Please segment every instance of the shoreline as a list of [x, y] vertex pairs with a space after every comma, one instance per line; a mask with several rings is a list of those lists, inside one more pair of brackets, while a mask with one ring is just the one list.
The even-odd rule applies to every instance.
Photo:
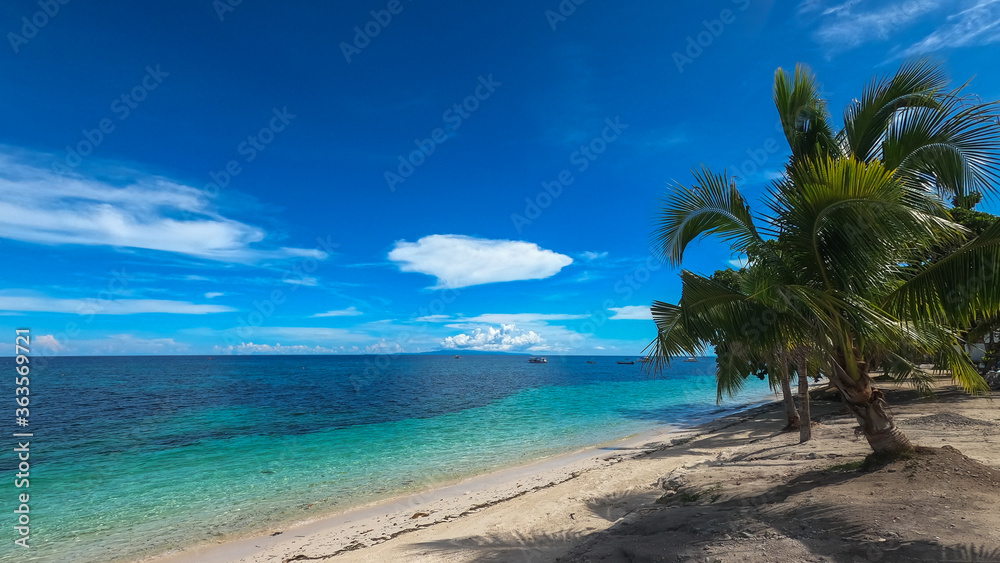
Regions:
[[566, 483], [585, 473], [686, 443], [696, 438], [743, 422], [780, 406], [780, 397], [768, 401], [751, 403], [720, 412], [714, 418], [702, 419], [690, 424], [662, 425], [646, 431], [575, 450], [433, 486], [427, 490], [404, 494], [283, 526], [274, 526], [212, 543], [203, 542], [135, 560], [141, 563], [223, 563], [234, 561], [285, 561], [294, 555], [277, 556], [300, 550], [309, 543], [310, 538], [325, 537], [324, 548], [332, 556], [381, 544], [401, 535], [447, 523], [527, 494]]

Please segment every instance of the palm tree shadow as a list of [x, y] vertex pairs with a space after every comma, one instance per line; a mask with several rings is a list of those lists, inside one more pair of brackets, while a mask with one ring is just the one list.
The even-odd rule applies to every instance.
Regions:
[[418, 543], [413, 546], [414, 557], [436, 554], [460, 553], [464, 556], [473, 555], [472, 560], [505, 562], [530, 563], [553, 561], [570, 546], [579, 544], [586, 538], [585, 534], [569, 531], [561, 531], [552, 533], [526, 534], [515, 532], [508, 534], [497, 534], [482, 536], [474, 536]]

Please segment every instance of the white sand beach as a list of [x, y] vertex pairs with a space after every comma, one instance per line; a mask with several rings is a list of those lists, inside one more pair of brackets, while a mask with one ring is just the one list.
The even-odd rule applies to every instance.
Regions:
[[936, 561], [1000, 555], [1000, 471], [989, 469], [1000, 467], [1000, 410], [989, 398], [968, 396], [943, 381], [934, 399], [920, 398], [913, 390], [888, 390], [888, 398], [902, 429], [920, 446], [945, 449], [930, 450], [871, 472], [858, 472], [854, 465], [871, 451], [863, 439], [854, 437], [855, 421], [834, 401], [813, 401], [814, 439], [799, 445], [797, 433], [782, 433], [783, 413], [777, 403], [686, 430], [644, 436], [476, 478], [457, 484], [251, 538], [181, 552], [154, 560], [158, 563], [336, 561], [706, 561]]

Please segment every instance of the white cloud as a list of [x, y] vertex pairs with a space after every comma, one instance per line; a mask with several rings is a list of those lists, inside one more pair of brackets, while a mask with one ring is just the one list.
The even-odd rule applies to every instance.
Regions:
[[728, 262], [732, 267], [737, 269], [741, 269], [745, 267], [749, 264], [749, 260], [745, 257], [741, 257], [729, 260]]
[[122, 180], [115, 184], [106, 180], [82, 175], [60, 175], [39, 164], [46, 156], [26, 153], [14, 154], [10, 147], [0, 147], [0, 238], [50, 245], [66, 244], [136, 248], [168, 252], [225, 262], [250, 263], [266, 260], [299, 257], [325, 258], [327, 253], [314, 249], [288, 248], [263, 249], [253, 246], [265, 241], [267, 234], [263, 229], [220, 215], [201, 190], [176, 183], [165, 178], [121, 169], [107, 169], [104, 174]]
[[213, 350], [217, 354], [245, 355], [258, 354], [294, 355], [311, 354], [341, 354], [345, 351], [342, 347], [338, 349], [319, 346], [293, 345], [287, 346], [277, 343], [273, 345], [263, 344], [256, 344], [252, 342], [243, 342], [238, 345], [222, 346], [215, 346]]
[[339, 310], [332, 310], [322, 313], [311, 315], [315, 318], [329, 317], [352, 316], [359, 316], [364, 314], [357, 310], [355, 306], [348, 307], [350, 308]]
[[586, 251], [581, 253], [581, 257], [585, 260], [592, 261], [604, 258], [608, 256], [609, 252], [600, 252]]
[[33, 341], [32, 343], [37, 353], [41, 351], [46, 354], [53, 354], [61, 350], [64, 346], [52, 335], [38, 335], [33, 337]]
[[11, 295], [11, 291], [0, 291], [0, 310], [11, 311], [65, 313], [85, 315], [95, 315], [99, 314], [118, 315], [147, 313], [200, 314], [231, 312], [236, 310], [228, 306], [199, 304], [183, 301], [140, 299], [124, 299], [110, 300], [89, 298], [85, 299], [64, 299], [41, 296], [19, 295]]
[[544, 339], [533, 331], [524, 331], [511, 324], [504, 324], [497, 328], [490, 326], [485, 329], [477, 328], [470, 332], [448, 337], [441, 342], [441, 347], [445, 349], [491, 351], [504, 351], [537, 349], [543, 345]]
[[517, 313], [515, 314], [484, 314], [474, 317], [452, 317], [445, 315], [432, 315], [415, 319], [420, 322], [430, 322], [451, 323], [455, 322], [493, 324], [524, 324], [554, 321], [584, 319], [588, 315], [556, 314]]
[[211, 299], [223, 296], [225, 294], [221, 292], [208, 292], [203, 295], [207, 298]]
[[622, 307], [612, 308], [608, 309], [616, 313], [608, 320], [652, 320], [652, 315], [648, 306], [626, 306]]
[[129, 334], [114, 334], [105, 338], [82, 340], [70, 340], [58, 349], [58, 354], [67, 355], [101, 356], [126, 355], [169, 355], [190, 353], [191, 349], [187, 344], [176, 341], [172, 338], [144, 338]]
[[317, 278], [313, 277], [303, 277], [299, 278], [284, 278], [283, 281], [290, 284], [297, 285], [312, 287], [318, 286], [318, 282]]
[[405, 349], [398, 343], [394, 342], [390, 342], [382, 338], [378, 343], [371, 345], [365, 347], [365, 354], [396, 354], [405, 352]]
[[887, 3], [867, 4], [854, 0], [827, 7], [829, 3], [818, 0], [808, 0], [799, 5], [798, 15], [819, 22], [813, 38], [832, 54], [850, 50], [866, 43], [889, 40], [898, 33], [919, 24], [932, 24], [935, 30], [909, 47], [893, 49], [898, 58], [912, 57], [950, 48], [980, 46], [1000, 41], [1000, 0], [899, 0]]
[[437, 314], [435, 315], [431, 315], [420, 317], [413, 319], [417, 322], [449, 322], [453, 320], [452, 317], [447, 315]]
[[809, 1], [800, 5], [799, 14], [813, 13], [821, 10], [819, 26], [813, 37], [831, 53], [843, 52], [872, 41], [886, 40], [894, 33], [913, 24], [922, 17], [936, 10], [949, 1], [945, 0], [900, 0], [895, 2], [878, 4], [876, 8], [865, 10], [863, 3], [856, 1], [844, 3], [827, 8], [822, 8], [825, 3]]
[[946, 18], [945, 23], [920, 41], [901, 52], [899, 57], [910, 57], [933, 52], [942, 49], [985, 45], [1000, 41], [1000, 0], [973, 1], [970, 6]]
[[570, 257], [540, 248], [537, 244], [519, 241], [482, 239], [458, 235], [431, 235], [414, 242], [398, 241], [387, 257], [397, 263], [401, 271], [423, 273], [438, 278], [434, 289], [464, 287], [499, 282], [549, 278], [574, 261]]
[[356, 333], [346, 329], [321, 327], [259, 327], [254, 329], [255, 334], [279, 338], [285, 338], [297, 341], [323, 342], [334, 341], [340, 342], [345, 341], [358, 342], [371, 337]]

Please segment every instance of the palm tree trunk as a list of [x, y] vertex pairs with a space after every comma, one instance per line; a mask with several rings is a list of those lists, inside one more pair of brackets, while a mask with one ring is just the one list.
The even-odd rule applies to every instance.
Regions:
[[874, 386], [873, 380], [869, 377], [867, 364], [863, 362], [858, 363], [859, 376], [857, 380], [851, 377], [840, 362], [833, 361], [831, 365], [830, 380], [840, 391], [846, 406], [856, 418], [863, 433], [869, 444], [876, 453], [900, 453], [913, 451], [914, 447], [908, 438], [894, 423], [892, 414], [889, 412], [884, 393]]
[[793, 399], [789, 377], [786, 363], [781, 362], [781, 371], [780, 375], [783, 398], [788, 423], [784, 430], [793, 430], [800, 427], [800, 418]]
[[803, 349], [798, 352], [798, 364], [797, 369], [798, 373], [799, 393], [799, 404], [801, 408], [802, 422], [799, 427], [800, 433], [800, 443], [805, 442], [811, 439], [811, 423], [810, 404], [808, 391], [809, 387], [808, 378], [808, 357], [806, 351]]

